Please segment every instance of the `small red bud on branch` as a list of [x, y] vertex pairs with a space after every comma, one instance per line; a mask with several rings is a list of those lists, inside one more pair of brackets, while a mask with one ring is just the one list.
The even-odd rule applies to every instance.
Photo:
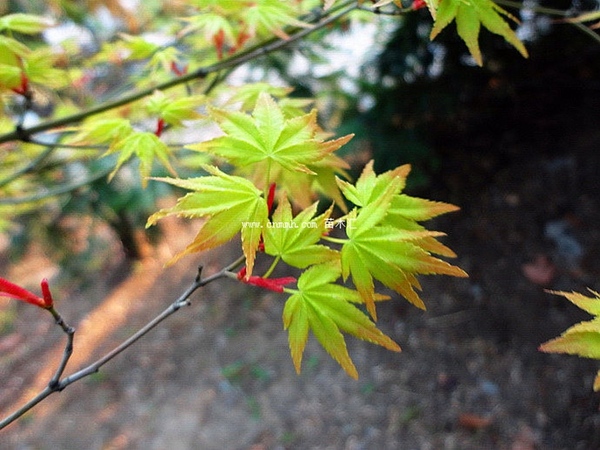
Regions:
[[425, 1], [423, 0], [413, 0], [412, 4], [412, 8], [413, 10], [417, 10], [425, 7], [426, 6], [427, 6]]
[[159, 137], [161, 136], [164, 129], [165, 123], [164, 119], [160, 118], [161, 119], [158, 119], [156, 128], [155, 133], [156, 136]]
[[41, 285], [43, 297], [40, 297], [29, 291], [5, 279], [0, 278], [0, 296], [3, 296], [15, 299], [38, 306], [45, 309], [49, 309], [53, 307], [53, 299], [49, 289], [48, 282], [46, 279], [42, 280]]
[[214, 42], [217, 53], [218, 60], [222, 60], [223, 58], [223, 50], [225, 39], [225, 34], [223, 29], [220, 29], [213, 37], [213, 42]]
[[170, 67], [171, 70], [175, 75], [180, 76], [187, 74], [188, 70], [188, 66], [186, 65], [181, 68], [180, 68], [176, 62], [177, 61], [172, 61]]

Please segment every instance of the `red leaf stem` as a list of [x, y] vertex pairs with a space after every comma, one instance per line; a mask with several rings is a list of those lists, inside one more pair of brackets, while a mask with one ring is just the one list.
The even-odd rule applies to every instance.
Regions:
[[160, 137], [161, 136], [164, 129], [165, 123], [164, 119], [160, 118], [157, 122], [157, 126], [155, 131], [155, 135], [158, 137]]
[[244, 283], [253, 285], [267, 289], [277, 292], [282, 293], [284, 292], [284, 286], [288, 284], [293, 283], [297, 281], [295, 277], [267, 278], [255, 276], [246, 277], [246, 267], [244, 267], [237, 273], [237, 278]]
[[19, 86], [14, 88], [12, 88], [12, 91], [18, 94], [23, 96], [27, 96], [29, 93], [29, 81], [27, 76], [23, 69], [22, 71], [21, 69], [21, 82]]
[[270, 184], [268, 193], [267, 202], [268, 210], [269, 214], [271, 213], [274, 200], [276, 186], [275, 182]]
[[213, 42], [214, 42], [217, 53], [218, 60], [221, 60], [223, 57], [223, 50], [225, 39], [225, 34], [223, 29], [220, 29], [213, 37]]

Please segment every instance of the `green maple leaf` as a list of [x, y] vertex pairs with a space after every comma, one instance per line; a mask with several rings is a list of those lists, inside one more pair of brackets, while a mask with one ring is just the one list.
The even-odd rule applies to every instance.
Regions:
[[459, 210], [457, 206], [446, 203], [428, 200], [401, 194], [393, 198], [387, 216], [391, 216], [393, 221], [394, 216], [398, 216], [417, 221], [421, 221], [428, 220], [439, 215]]
[[280, 108], [270, 95], [264, 93], [259, 96], [251, 116], [241, 112], [212, 109], [211, 114], [226, 135], [199, 144], [186, 146], [191, 149], [206, 152], [226, 158], [229, 162], [239, 167], [253, 166], [247, 169], [259, 174], [264, 185], [285, 179], [289, 172], [302, 172], [315, 175], [307, 166], [321, 160], [350, 140], [352, 135], [328, 141], [321, 140], [316, 136], [320, 131], [316, 121], [316, 110], [298, 117], [286, 118]]
[[310, 27], [310, 25], [297, 19], [297, 13], [292, 2], [276, 0], [260, 0], [255, 2], [254, 1], [252, 6], [245, 8], [242, 16], [245, 24], [248, 28], [251, 35], [268, 36], [273, 34], [283, 39], [288, 39], [289, 37], [283, 29], [287, 26], [306, 27]]
[[19, 70], [19, 76], [21, 71], [20, 62], [20, 58], [25, 58], [31, 51], [26, 45], [8, 36], [0, 35], [0, 65], [13, 66]]
[[[152, 215], [148, 220], [148, 226], [152, 225], [165, 216], [176, 215], [191, 218], [203, 218], [207, 219], [192, 243], [182, 252], [174, 257], [172, 263], [187, 254], [202, 251], [220, 246], [232, 239], [241, 230], [242, 248], [246, 258], [247, 274], [248, 278], [252, 273], [256, 251], [263, 230], [267, 224], [268, 213], [266, 200], [262, 196], [262, 192], [249, 181], [243, 178], [226, 174], [213, 166], [204, 165], [203, 168], [213, 176], [209, 176], [184, 180], [167, 178], [154, 178], [179, 187], [195, 191], [180, 198], [174, 207], [162, 210]], [[243, 226], [250, 222], [254, 222], [258, 226]]]
[[54, 67], [59, 58], [50, 48], [41, 48], [30, 52], [23, 61], [24, 70], [28, 78], [32, 82], [38, 83], [48, 88], [60, 88], [65, 86], [71, 81], [66, 71]]
[[123, 139], [134, 132], [133, 127], [128, 119], [120, 118], [114, 118], [110, 119], [96, 119], [88, 121], [76, 129], [80, 130], [67, 141], [71, 144], [90, 144], [94, 145], [99, 144], [115, 143]]
[[341, 253], [342, 274], [345, 280], [350, 276], [357, 289], [363, 297], [367, 308], [372, 317], [376, 319], [374, 279], [378, 280], [386, 286], [402, 295], [413, 304], [423, 309], [425, 305], [414, 289], [421, 289], [415, 274], [443, 274], [463, 277], [467, 274], [459, 268], [432, 256], [431, 252], [453, 257], [451, 250], [436, 241], [435, 238], [444, 234], [426, 230], [416, 222], [415, 218], [424, 219], [452, 209], [450, 205], [414, 199], [399, 193], [404, 186], [408, 169], [404, 166], [377, 176], [372, 169], [372, 164], [368, 164], [354, 186], [346, 182], [339, 181], [343, 193], [349, 200], [361, 207], [352, 211], [346, 218], [346, 231], [348, 239], [344, 241]]
[[[539, 348], [542, 352], [571, 354], [587, 358], [600, 359], [600, 296], [597, 292], [591, 291], [595, 298], [588, 297], [575, 292], [570, 293], [561, 291], [557, 292], [553, 291], [552, 293], [563, 296], [580, 308], [594, 316], [593, 320], [581, 322], [569, 328], [559, 337], [543, 343]], [[600, 391], [600, 370], [594, 380], [594, 391]]]
[[[19, 87], [21, 83], [22, 79], [22, 69], [17, 65], [12, 65], [4, 64], [0, 63], [0, 89], [10, 89]], [[1, 47], [0, 45], [0, 50], [2, 50]]]
[[167, 73], [171, 73], [173, 64], [181, 64], [182, 55], [181, 51], [174, 47], [169, 46], [153, 53], [152, 57], [148, 61], [147, 65], [153, 72], [161, 68]]
[[285, 87], [275, 86], [265, 82], [257, 82], [253, 83], [248, 83], [238, 87], [226, 86], [223, 93], [234, 93], [227, 102], [233, 104], [241, 101], [241, 110], [248, 111], [254, 108], [261, 94], [266, 93], [277, 99], [281, 99], [290, 94], [293, 89]]
[[455, 20], [459, 36], [463, 39], [473, 57], [480, 67], [483, 63], [478, 40], [481, 24], [490, 31], [503, 37], [525, 57], [529, 55], [525, 47], [502, 16], [517, 20], [511, 15], [491, 0], [442, 0], [437, 6], [434, 25], [430, 36], [432, 40], [450, 23]]
[[[424, 227], [416, 222], [420, 221], [424, 221], [445, 213], [457, 211], [460, 208], [451, 204], [413, 197], [401, 193], [393, 198], [387, 214], [382, 222], [383, 225], [389, 225], [397, 228], [414, 231], [425, 231]], [[421, 248], [429, 252], [448, 257], [456, 257], [456, 254], [449, 248], [440, 242], [432, 236], [426, 236], [413, 243], [418, 244]]]
[[333, 200], [342, 211], [347, 212], [347, 208], [336, 182], [336, 175], [348, 177], [345, 171], [349, 167], [345, 161], [333, 154], [329, 154], [321, 160], [306, 166], [311, 173], [297, 171], [293, 172], [285, 170], [279, 166], [271, 167], [265, 162], [255, 164], [239, 171], [254, 181], [257, 186], [264, 186], [267, 177], [276, 182], [279, 189], [286, 192], [294, 205], [302, 209], [307, 208], [315, 201], [315, 192], [318, 192]]
[[[348, 353], [342, 331], [359, 338], [395, 351], [400, 351], [400, 347], [376, 327], [374, 323], [353, 304], [362, 303], [362, 297], [358, 292], [334, 283], [340, 276], [339, 264], [314, 266], [305, 271], [298, 280], [298, 290], [287, 289], [284, 291], [292, 293], [285, 305], [283, 315], [284, 328], [288, 330], [288, 338], [292, 359], [297, 372], [300, 373], [303, 354], [310, 329], [325, 349], [351, 377], [358, 379], [358, 373]], [[386, 296], [377, 296], [376, 300], [385, 300]]]
[[0, 32], [7, 30], [24, 34], [36, 34], [41, 32], [45, 29], [56, 24], [51, 18], [36, 15], [21, 13], [13, 13], [15, 14], [10, 14], [0, 17]]
[[124, 43], [125, 48], [131, 51], [129, 58], [132, 59], [144, 59], [152, 56], [152, 55], [161, 48], [158, 45], [148, 41], [140, 36], [135, 36], [129, 35], [125, 33], [121, 33], [120, 35]]
[[171, 173], [176, 174], [169, 161], [170, 148], [153, 133], [149, 132], [134, 132], [113, 144], [105, 154], [105, 155], [117, 152], [119, 153], [115, 168], [109, 176], [109, 180], [112, 178], [123, 164], [135, 155], [139, 159], [140, 165], [140, 173], [142, 177], [142, 184], [145, 188], [147, 184], [147, 179], [150, 175], [153, 163], [156, 157]]
[[341, 179], [337, 179], [338, 184], [345, 197], [354, 204], [361, 207], [365, 206], [381, 197], [384, 191], [388, 188], [390, 183], [395, 182], [395, 193], [399, 193], [404, 187], [406, 183], [406, 179], [410, 171], [410, 165], [403, 165], [382, 174], [376, 175], [373, 169], [374, 160], [370, 160], [365, 166], [359, 178], [354, 185]]
[[205, 95], [188, 96], [177, 98], [171, 98], [161, 91], [156, 91], [146, 102], [146, 107], [150, 113], [158, 115], [167, 123], [174, 126], [181, 126], [183, 120], [194, 120], [203, 117], [196, 109], [207, 101]]
[[[225, 42], [229, 45], [235, 45], [236, 41], [236, 33], [234, 28], [227, 16], [227, 11], [222, 11], [213, 12], [205, 10], [200, 14], [182, 19], [190, 24], [180, 32], [181, 34], [185, 34], [191, 31], [198, 30], [202, 30], [205, 38], [208, 42], [212, 42], [213, 37], [221, 33]], [[219, 2], [222, 4], [226, 4], [229, 2]]]
[[317, 202], [293, 217], [290, 204], [286, 197], [281, 199], [270, 223], [268, 223], [264, 235], [265, 253], [279, 257], [289, 265], [300, 268], [305, 268], [311, 265], [323, 263], [339, 258], [338, 252], [326, 246], [317, 244], [325, 230], [325, 221], [331, 215], [332, 207], [320, 216], [314, 217], [317, 207]]

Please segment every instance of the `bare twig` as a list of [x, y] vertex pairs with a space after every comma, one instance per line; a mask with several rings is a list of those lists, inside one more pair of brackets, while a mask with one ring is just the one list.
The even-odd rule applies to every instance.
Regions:
[[19, 418], [51, 394], [59, 390], [59, 380], [73, 352], [73, 340], [75, 329], [67, 324], [53, 306], [48, 311], [52, 314], [56, 323], [63, 331], [67, 335], [67, 339], [61, 360], [55, 373], [49, 382], [45, 389], [24, 405], [5, 418], [0, 423], [0, 430]]
[[55, 373], [49, 382], [48, 387], [53, 388], [57, 386], [60, 379], [73, 352], [73, 341], [75, 329], [67, 324], [59, 313], [53, 307], [49, 311], [53, 316], [57, 325], [60, 326], [67, 336], [67, 342], [63, 352], [63, 356]]
[[358, 9], [378, 15], [395, 16], [399, 16], [416, 11], [412, 7], [389, 9], [383, 9], [379, 7], [375, 7], [365, 6], [364, 4], [360, 4], [357, 8]]
[[113, 169], [111, 166], [79, 181], [59, 186], [53, 189], [49, 189], [43, 192], [35, 194], [22, 196], [18, 197], [0, 198], [0, 204], [14, 205], [39, 201], [59, 195], [71, 192], [100, 179], [108, 175]]
[[55, 149], [49, 146], [45, 150], [29, 163], [20, 169], [17, 170], [5, 178], [0, 181], [0, 187], [6, 186], [8, 184], [22, 176], [36, 169]]
[[[570, 16], [571, 12], [567, 10], [563, 10], [536, 5], [530, 6], [525, 6], [521, 3], [510, 0], [493, 0], [498, 4], [506, 7], [518, 9], [529, 9], [537, 13], [546, 15], [566, 18]], [[570, 24], [594, 40], [600, 43], [600, 35], [584, 24], [576, 21], [572, 21], [568, 20], [560, 20], [560, 22]]]
[[162, 312], [137, 331], [131, 336], [106, 354], [86, 367], [61, 379], [62, 374], [73, 351], [73, 338], [75, 330], [66, 324], [62, 318], [54, 309], [49, 309], [57, 323], [67, 335], [67, 342], [61, 360], [55, 373], [45, 388], [27, 403], [5, 418], [0, 421], [0, 430], [15, 421], [50, 395], [55, 392], [61, 391], [71, 384], [90, 375], [98, 372], [100, 368], [131, 346], [167, 318], [175, 313], [184, 306], [190, 305], [190, 296], [198, 289], [218, 279], [227, 277], [229, 273], [244, 262], [246, 257], [242, 256], [216, 273], [203, 279], [201, 273], [202, 267], [199, 268], [197, 277], [187, 290], [182, 294]]

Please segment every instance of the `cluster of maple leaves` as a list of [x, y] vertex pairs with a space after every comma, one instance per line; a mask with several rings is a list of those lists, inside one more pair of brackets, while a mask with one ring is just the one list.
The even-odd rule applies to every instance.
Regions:
[[[375, 292], [375, 280], [399, 293], [418, 307], [425, 308], [417, 292], [420, 287], [416, 274], [442, 274], [466, 277], [465, 272], [433, 255], [455, 256], [451, 250], [436, 239], [443, 233], [428, 231], [418, 222], [458, 209], [452, 205], [411, 197], [402, 193], [410, 168], [406, 165], [379, 175], [375, 174], [371, 161], [354, 184], [344, 179], [344, 165], [333, 153], [353, 136], [347, 136], [327, 141], [317, 123], [316, 110], [301, 115], [287, 114], [269, 94], [260, 92], [251, 113], [209, 107], [209, 115], [221, 128], [223, 135], [188, 147], [194, 150], [211, 154], [234, 168], [234, 174], [226, 174], [214, 165], [203, 165], [209, 175], [190, 179], [154, 178], [191, 191], [180, 199], [176, 205], [153, 214], [148, 220], [149, 226], [167, 215], [201, 218], [206, 220], [192, 243], [176, 257], [220, 246], [240, 234], [246, 265], [236, 277], [248, 283], [288, 294], [283, 313], [284, 327], [288, 330], [291, 353], [296, 368], [299, 372], [309, 330], [351, 377], [359, 376], [346, 350], [343, 332], [397, 351], [400, 347], [377, 328], [375, 302], [390, 298]], [[272, 279], [268, 276], [280, 261], [301, 271], [296, 288], [283, 286], [295, 282], [294, 278]], [[310, 204], [302, 193], [318, 190], [334, 202], [319, 214], [317, 202]], [[253, 275], [257, 251], [274, 258], [271, 267], [264, 276]], [[343, 215], [332, 220], [347, 223], [345, 236], [333, 236], [327, 226], [335, 210]], [[355, 290], [337, 282], [352, 280]], [[271, 215], [272, 197], [278, 205]], [[365, 305], [368, 315], [360, 309], [361, 304]]]
[[[352, 134], [332, 140], [317, 124], [317, 110], [305, 111], [310, 101], [287, 98], [288, 90], [258, 83], [232, 90], [228, 103], [219, 103], [205, 91], [195, 96], [186, 91], [166, 93], [159, 89], [124, 110], [115, 107], [111, 114], [94, 114], [64, 137], [66, 145], [101, 145], [106, 149], [103, 155], [117, 154], [110, 180], [130, 159], [137, 159], [144, 187], [151, 179], [192, 191], [179, 199], [176, 205], [153, 214], [148, 221], [149, 226], [169, 214], [205, 220], [195, 239], [172, 261], [193, 252], [219, 247], [239, 235], [246, 265], [231, 278], [287, 295], [283, 312], [283, 325], [288, 331], [292, 360], [299, 373], [309, 330], [351, 377], [359, 376], [346, 348], [343, 332], [398, 352], [401, 347], [376, 327], [376, 303], [390, 298], [377, 292], [376, 281], [423, 309], [418, 274], [440, 274], [465, 277], [465, 271], [439, 258], [456, 255], [437, 239], [444, 234], [425, 229], [421, 222], [457, 209], [452, 205], [408, 196], [403, 192], [410, 167], [404, 166], [376, 175], [371, 161], [356, 181], [349, 181], [346, 162], [334, 153], [352, 138]], [[491, 0], [415, 0], [406, 8], [401, 0], [359, 1], [297, 1], [265, 0], [236, 2], [197, 0], [186, 5], [191, 8], [173, 41], [206, 57], [205, 67], [220, 67], [219, 62], [263, 40], [290, 39], [290, 32], [310, 28], [331, 10], [346, 8], [380, 12], [385, 8], [395, 8], [403, 13], [427, 7], [433, 19], [432, 40], [452, 22], [478, 65], [483, 63], [478, 41], [481, 26], [499, 35], [526, 57], [527, 51], [505, 19], [515, 19]], [[0, 92], [30, 100], [32, 86], [38, 84], [54, 90], [86, 85], [88, 77], [79, 67], [68, 71], [58, 64], [59, 57], [47, 46], [32, 50], [11, 35], [38, 33], [50, 25], [48, 19], [21, 13], [0, 17]], [[119, 40], [106, 45], [91, 59], [96, 64], [144, 61], [144, 74], [135, 82], [139, 88], [155, 85], [170, 77], [184, 77], [201, 67], [191, 58], [186, 58], [177, 45], [159, 45], [139, 36], [123, 34]], [[207, 174], [196, 178], [178, 178], [173, 162], [175, 152], [162, 138], [166, 127], [177, 128], [201, 119], [219, 126], [221, 136], [185, 147], [209, 162], [195, 165]], [[564, 351], [597, 357], [599, 331], [596, 319], [569, 329], [564, 336], [541, 347], [546, 351]], [[0, 293], [53, 311], [53, 300], [46, 281], [42, 281], [42, 297], [0, 278]], [[598, 316], [598, 301], [573, 295], [566, 297]], [[273, 278], [272, 273], [278, 264], [286, 264], [300, 273], [297, 277]], [[260, 253], [273, 261], [266, 273], [255, 274], [255, 260]], [[150, 178], [156, 160], [173, 176]], [[140, 129], [137, 122], [150, 118], [157, 122], [154, 130]], [[0, 116], [0, 132], [14, 125], [6, 116]], [[317, 193], [329, 199], [325, 202], [314, 202]], [[20, 126], [24, 144], [31, 139]], [[18, 158], [19, 152], [11, 152], [10, 158]], [[347, 226], [331, 228], [331, 223]], [[312, 23], [307, 22], [316, 8]]]

